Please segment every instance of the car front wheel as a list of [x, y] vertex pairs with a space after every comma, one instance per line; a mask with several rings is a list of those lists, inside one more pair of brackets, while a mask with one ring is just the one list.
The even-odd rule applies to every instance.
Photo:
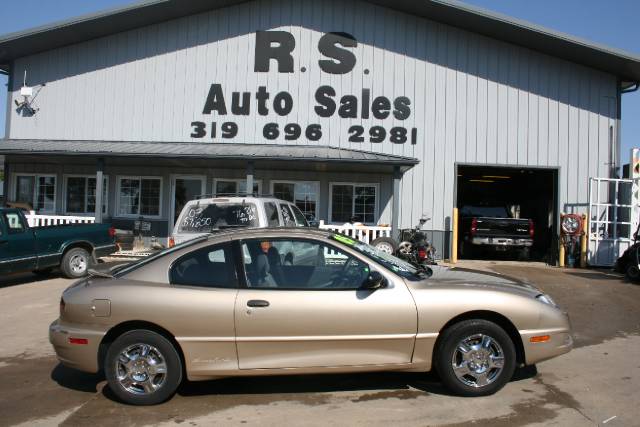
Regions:
[[105, 359], [105, 375], [111, 390], [123, 402], [135, 405], [152, 405], [161, 403], [173, 396], [182, 380], [182, 367], [181, 360], [173, 344], [160, 334], [145, 330], [135, 330], [126, 333], [117, 338], [110, 346]]
[[435, 356], [435, 366], [445, 386], [456, 394], [469, 397], [490, 395], [501, 389], [512, 377], [516, 364], [516, 356], [515, 347], [510, 337], [500, 326], [485, 320], [477, 319], [463, 321], [452, 326], [443, 332]]

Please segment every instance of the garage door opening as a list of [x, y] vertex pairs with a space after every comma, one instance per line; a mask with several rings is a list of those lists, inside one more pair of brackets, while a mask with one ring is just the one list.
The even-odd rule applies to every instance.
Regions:
[[[457, 207], [459, 211], [458, 246], [460, 259], [513, 259], [545, 261], [551, 263], [555, 261], [557, 204], [558, 173], [557, 169], [475, 166], [457, 165]], [[532, 238], [529, 229], [533, 229]]]

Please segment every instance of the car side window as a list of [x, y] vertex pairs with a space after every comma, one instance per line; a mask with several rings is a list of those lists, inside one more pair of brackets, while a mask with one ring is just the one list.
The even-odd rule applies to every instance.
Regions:
[[295, 221], [297, 226], [301, 227], [305, 227], [309, 225], [304, 215], [299, 209], [297, 206], [293, 205], [289, 205], [290, 208], [294, 215]]
[[212, 288], [237, 288], [237, 279], [235, 263], [232, 249], [230, 244], [221, 244], [207, 247], [195, 250], [188, 254], [183, 256], [172, 265], [170, 272], [170, 284], [175, 285], [192, 286]]
[[352, 290], [360, 288], [369, 275], [369, 265], [333, 246], [316, 241], [303, 239], [252, 239], [243, 241], [243, 251], [251, 256], [244, 256], [244, 265], [248, 287], [255, 288], [302, 290]]
[[293, 214], [291, 210], [288, 205], [284, 204], [280, 204], [280, 208], [282, 216], [283, 222], [283, 226], [288, 227], [295, 227], [296, 225], [295, 219]]
[[277, 227], [280, 225], [277, 208], [275, 204], [271, 202], [267, 202], [264, 204], [266, 216], [268, 227]]
[[4, 215], [4, 220], [7, 225], [7, 229], [9, 234], [15, 234], [24, 232], [26, 228], [19, 214], [15, 212], [5, 212]]

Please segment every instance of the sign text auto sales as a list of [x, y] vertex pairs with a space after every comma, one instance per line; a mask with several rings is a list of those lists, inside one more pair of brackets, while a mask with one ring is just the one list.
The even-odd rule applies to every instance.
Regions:
[[[373, 94], [370, 89], [364, 88], [357, 94], [339, 94], [332, 86], [322, 85], [315, 90], [314, 99], [316, 104], [311, 107], [318, 118], [371, 119], [384, 120], [394, 118], [400, 122], [411, 117], [411, 100], [405, 96], [390, 98]], [[253, 113], [262, 116], [268, 116], [274, 113], [279, 116], [288, 116], [294, 108], [294, 99], [288, 91], [271, 91], [265, 86], [259, 86], [255, 92], [250, 91], [226, 93], [221, 83], [212, 83], [202, 109], [202, 115], [211, 115], [225, 119], [229, 116], [247, 116]], [[267, 72], [274, 59], [280, 73], [294, 73], [294, 60], [292, 53], [295, 48], [295, 38], [291, 33], [283, 31], [260, 31], [256, 33], [254, 72], [259, 73]], [[351, 72], [356, 64], [356, 57], [351, 49], [357, 47], [357, 41], [353, 36], [343, 33], [326, 33], [319, 39], [318, 50], [326, 59], [320, 59], [317, 64], [323, 72], [338, 75]], [[348, 130], [348, 141], [356, 143], [361, 142], [382, 143], [386, 141], [396, 144], [417, 144], [417, 128], [396, 127], [352, 125]], [[302, 124], [291, 122], [280, 128], [278, 123], [266, 123], [262, 130], [264, 138], [271, 141], [283, 139], [289, 141], [305, 138], [310, 141], [322, 140], [322, 127], [319, 123]], [[239, 128], [237, 123], [231, 119], [223, 122], [195, 121], [191, 123], [191, 138], [213, 138], [234, 139], [238, 134]], [[302, 66], [302, 73], [307, 70]]]

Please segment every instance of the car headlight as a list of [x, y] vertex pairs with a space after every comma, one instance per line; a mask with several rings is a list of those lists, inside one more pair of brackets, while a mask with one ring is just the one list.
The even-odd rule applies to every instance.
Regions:
[[541, 294], [537, 296], [536, 299], [546, 304], [550, 305], [554, 307], [558, 307], [557, 305], [552, 298], [548, 295], [544, 294]]

